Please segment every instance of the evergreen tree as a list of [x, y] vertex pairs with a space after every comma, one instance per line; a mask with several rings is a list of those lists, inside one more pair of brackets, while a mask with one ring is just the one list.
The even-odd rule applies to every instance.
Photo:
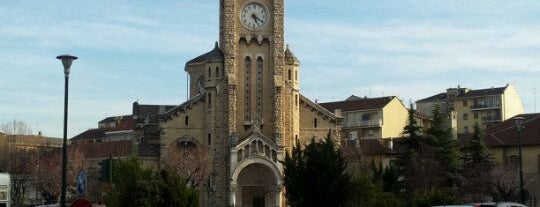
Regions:
[[431, 127], [426, 130], [426, 134], [428, 143], [434, 150], [436, 154], [435, 158], [442, 168], [442, 175], [443, 182], [441, 187], [450, 187], [452, 188], [457, 187], [460, 179], [461, 159], [461, 154], [456, 139], [454, 139], [448, 119], [448, 115], [440, 111], [440, 107], [437, 105], [433, 111], [433, 121]]
[[492, 187], [494, 184], [493, 170], [495, 164], [487, 150], [483, 138], [484, 137], [483, 132], [477, 122], [474, 127], [474, 132], [466, 147], [463, 148], [464, 159], [463, 161], [464, 165], [462, 173], [464, 180], [461, 186], [462, 198], [464, 201], [471, 202], [475, 202], [486, 201], [493, 190]]
[[323, 207], [343, 206], [345, 202], [347, 190], [350, 182], [350, 177], [345, 173], [346, 165], [345, 161], [340, 152], [335, 146], [333, 140], [328, 136], [323, 142], [316, 142], [314, 140], [302, 151], [298, 142], [293, 148], [292, 155], [286, 154], [286, 158], [282, 162], [284, 166], [284, 185], [286, 189], [286, 196], [290, 206], [295, 207], [320, 206]]
[[115, 160], [113, 163], [113, 185], [107, 193], [105, 198], [107, 206], [116, 207], [130, 207], [134, 206], [147, 207], [161, 206], [166, 207], [194, 207], [198, 206], [198, 196], [195, 190], [187, 187], [181, 178], [170, 176], [169, 173], [163, 171], [159, 173], [154, 172], [150, 169], [144, 168], [140, 160], [134, 156], [125, 160]]

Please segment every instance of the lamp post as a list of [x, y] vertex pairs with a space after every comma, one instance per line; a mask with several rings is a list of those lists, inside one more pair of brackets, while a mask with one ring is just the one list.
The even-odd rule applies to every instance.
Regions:
[[75, 56], [67, 55], [61, 55], [56, 57], [57, 59], [61, 60], [64, 68], [65, 79], [64, 102], [64, 113], [63, 136], [62, 160], [62, 178], [61, 195], [61, 199], [60, 203], [61, 207], [66, 207], [66, 201], [67, 169], [67, 128], [68, 106], [68, 88], [70, 69], [73, 60], [79, 59]]
[[525, 204], [524, 183], [523, 178], [523, 173], [522, 154], [522, 134], [521, 136], [522, 131], [525, 127], [522, 122], [526, 119], [523, 117], [518, 116], [513, 118], [514, 122], [515, 122], [518, 133], [518, 147], [519, 153], [518, 151], [519, 161], [519, 169], [520, 189], [520, 199], [522, 204]]

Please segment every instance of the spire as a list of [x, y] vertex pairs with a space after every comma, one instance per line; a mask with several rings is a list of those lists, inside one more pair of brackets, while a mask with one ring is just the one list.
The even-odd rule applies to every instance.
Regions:
[[295, 56], [289, 48], [289, 47], [288, 43], [286, 46], [285, 55], [285, 60], [287, 64], [299, 64], [300, 62]]

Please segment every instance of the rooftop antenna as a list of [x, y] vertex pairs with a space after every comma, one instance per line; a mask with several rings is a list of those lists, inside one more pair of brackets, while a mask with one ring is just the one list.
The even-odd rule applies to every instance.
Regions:
[[188, 73], [184, 73], [186, 74], [186, 101], [189, 100], [189, 77]]
[[537, 111], [536, 106], [537, 108], [537, 102], [536, 99], [537, 101], [536, 97], [537, 99], [536, 92], [536, 87], [533, 87], [534, 102], [534, 113], [538, 112]]

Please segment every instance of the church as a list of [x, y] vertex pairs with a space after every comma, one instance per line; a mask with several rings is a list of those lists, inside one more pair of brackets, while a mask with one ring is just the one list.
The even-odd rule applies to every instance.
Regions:
[[[308, 143], [313, 139], [320, 140], [330, 136], [338, 142], [341, 118], [300, 94], [300, 62], [285, 44], [284, 27], [284, 0], [219, 0], [219, 40], [210, 51], [188, 61], [185, 65], [185, 70], [189, 76], [189, 99], [183, 103], [165, 108], [159, 116], [139, 117], [140, 130], [137, 137], [140, 143], [156, 143], [159, 147], [159, 155], [152, 160], [158, 168], [163, 168], [168, 159], [178, 152], [175, 148], [189, 147], [204, 150], [206, 157], [205, 168], [207, 172], [202, 179], [202, 184], [198, 186], [201, 206], [221, 207], [230, 206], [240, 207], [245, 206], [262, 207], [287, 206], [282, 183], [283, 167], [280, 162], [297, 141], [303, 145]], [[141, 112], [134, 107], [134, 116]]]

